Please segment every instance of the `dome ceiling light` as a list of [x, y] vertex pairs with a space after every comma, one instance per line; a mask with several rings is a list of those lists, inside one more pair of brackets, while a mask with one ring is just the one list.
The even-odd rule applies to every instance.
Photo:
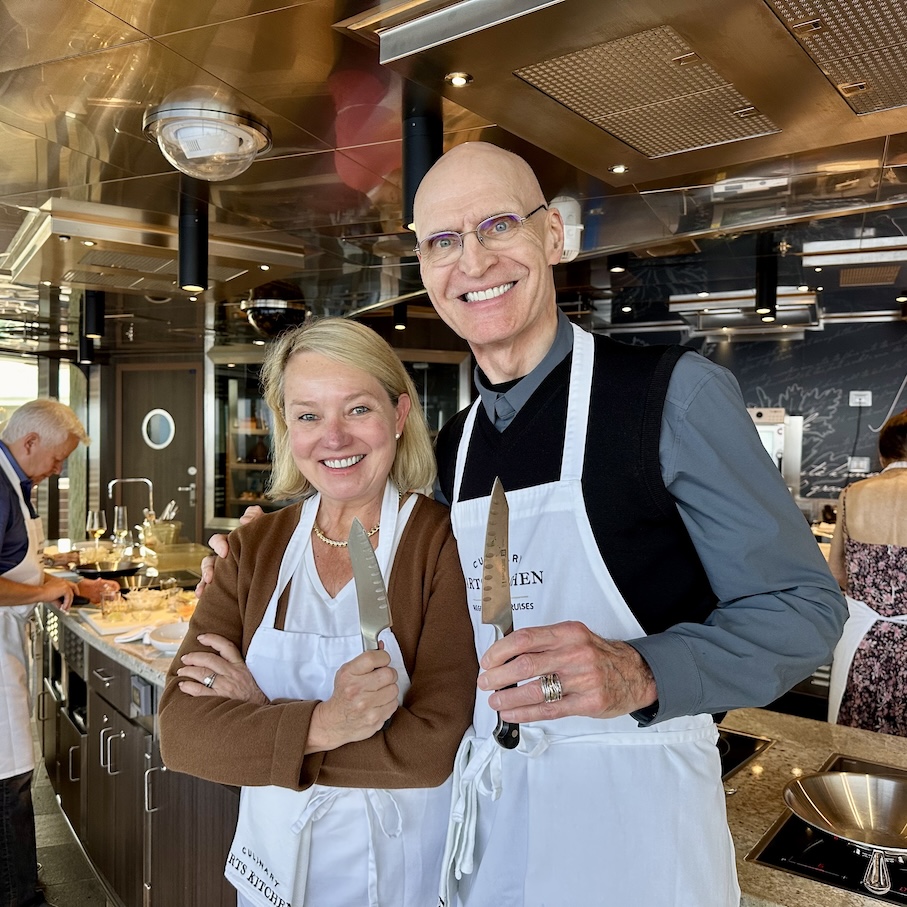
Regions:
[[226, 109], [215, 102], [203, 100], [194, 102], [170, 101], [149, 109], [143, 118], [143, 128], [146, 134], [157, 142], [165, 158], [180, 172], [200, 180], [221, 181], [233, 178], [247, 170], [257, 156], [269, 150], [271, 146], [271, 133], [268, 126], [248, 113], [242, 113]]
[[303, 299], [290, 300], [277, 298], [252, 298], [244, 300], [240, 303], [240, 309], [245, 313], [249, 323], [259, 335], [269, 339], [276, 337], [284, 331], [302, 324], [306, 318], [306, 306]]

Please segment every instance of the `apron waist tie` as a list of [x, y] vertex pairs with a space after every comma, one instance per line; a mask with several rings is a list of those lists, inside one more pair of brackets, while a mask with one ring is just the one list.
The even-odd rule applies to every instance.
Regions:
[[368, 881], [369, 907], [379, 907], [380, 901], [378, 891], [378, 866], [383, 862], [376, 853], [375, 840], [379, 833], [385, 837], [401, 839], [402, 829], [402, 815], [395, 799], [391, 793], [385, 790], [369, 789], [364, 790], [329, 788], [318, 790], [314, 793], [291, 826], [291, 831], [300, 836], [300, 857], [294, 885], [296, 899], [301, 901], [306, 889], [311, 849], [312, 825], [329, 811], [339, 797], [356, 793], [364, 794], [369, 824], [369, 876]]
[[[453, 773], [452, 807], [443, 863], [442, 897], [447, 904], [454, 877], [458, 880], [473, 872], [479, 794], [496, 801], [502, 793], [502, 749], [491, 736], [483, 739], [473, 736], [464, 739], [456, 757]], [[717, 738], [718, 734], [713, 722], [709, 720], [694, 727], [664, 731], [644, 731], [559, 735], [549, 734], [542, 726], [520, 725], [520, 742], [514, 751], [527, 758], [537, 758], [553, 745], [572, 745], [594, 743], [601, 745], [670, 745]]]
[[860, 644], [867, 634], [878, 621], [907, 626], [907, 614], [888, 616], [879, 613], [866, 603], [846, 596], [849, 613], [842, 635], [834, 650], [831, 669], [828, 708], [828, 723], [836, 723], [854, 656]]

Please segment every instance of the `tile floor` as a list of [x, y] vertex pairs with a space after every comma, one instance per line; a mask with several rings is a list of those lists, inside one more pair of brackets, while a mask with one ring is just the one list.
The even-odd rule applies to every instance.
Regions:
[[93, 871], [59, 806], [45, 769], [36, 740], [36, 766], [32, 792], [35, 814], [38, 861], [43, 865], [38, 878], [44, 887], [47, 899], [57, 907], [115, 907], [106, 898], [105, 890]]

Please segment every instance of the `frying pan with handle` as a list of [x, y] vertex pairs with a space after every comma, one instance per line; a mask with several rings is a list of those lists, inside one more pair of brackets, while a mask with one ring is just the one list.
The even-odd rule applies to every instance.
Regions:
[[846, 772], [821, 772], [804, 776], [788, 783], [782, 792], [786, 805], [801, 819], [819, 830], [847, 841], [871, 855], [862, 883], [872, 894], [885, 895], [892, 889], [886, 861], [907, 857], [907, 777]]

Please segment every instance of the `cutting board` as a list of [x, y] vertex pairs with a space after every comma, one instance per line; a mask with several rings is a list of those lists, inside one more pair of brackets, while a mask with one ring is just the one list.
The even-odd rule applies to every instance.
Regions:
[[81, 607], [77, 612], [80, 618], [100, 635], [120, 635], [136, 631], [144, 626], [158, 626], [165, 623], [173, 622], [177, 616], [165, 609], [150, 611], [124, 612], [119, 615], [117, 620], [112, 621], [108, 618], [103, 617], [99, 609]]

